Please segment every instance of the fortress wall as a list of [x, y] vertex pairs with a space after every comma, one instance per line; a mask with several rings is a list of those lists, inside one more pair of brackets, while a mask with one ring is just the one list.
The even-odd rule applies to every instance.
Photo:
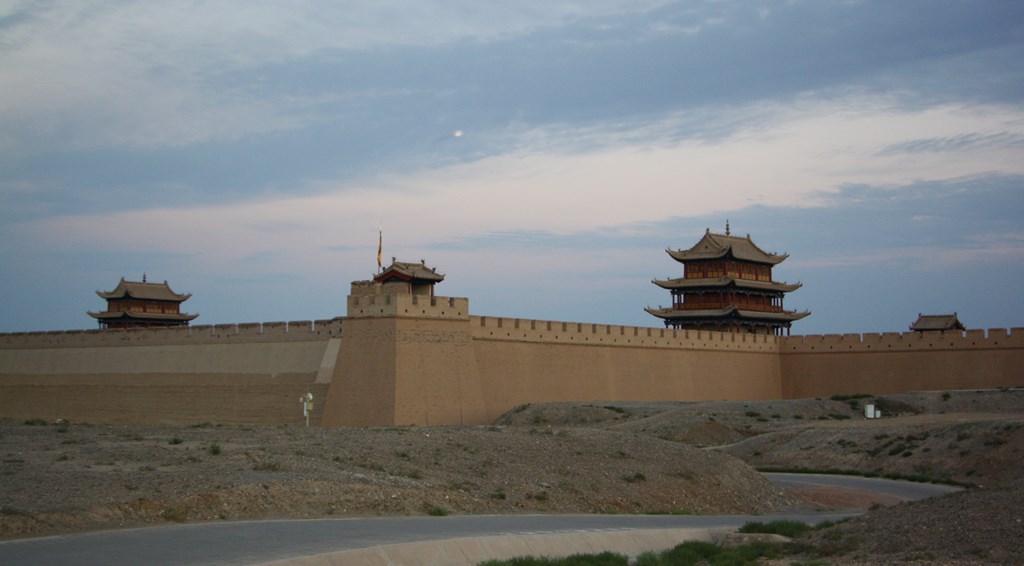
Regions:
[[323, 426], [369, 426], [394, 423], [396, 378], [396, 318], [368, 318], [346, 319], [346, 333], [340, 344], [337, 363], [334, 368], [329, 391], [326, 398], [322, 422]]
[[1010, 330], [1000, 329], [926, 333], [802, 336], [785, 338], [780, 348], [784, 399], [861, 393], [884, 394], [921, 390], [1011, 387], [1024, 385], [1024, 327]]
[[329, 340], [276, 342], [264, 341], [214, 344], [128, 345], [100, 347], [88, 347], [0, 349], [0, 373], [47, 375], [131, 374], [157, 373], [164, 374], [262, 374], [274, 376], [281, 374], [315, 375], [320, 368]]
[[[18, 418], [59, 418], [91, 422], [192, 423], [206, 421], [232, 423], [304, 423], [297, 397], [312, 390], [320, 406], [326, 394], [341, 337], [340, 320], [206, 326], [168, 329], [103, 330], [0, 335], [0, 416]], [[318, 421], [320, 412], [314, 411], [313, 417]]]
[[567, 401], [774, 399], [781, 396], [781, 378], [777, 337], [591, 324], [482, 317], [471, 317], [474, 347], [486, 412], [483, 420], [488, 423], [519, 404]]
[[484, 424], [494, 420], [486, 415], [481, 374], [467, 317], [461, 320], [441, 319], [397, 319], [396, 324], [396, 379], [394, 424]]
[[472, 348], [467, 299], [406, 295], [357, 295], [349, 297], [349, 316], [325, 411], [324, 424], [328, 426], [375, 426], [384, 425], [484, 423], [478, 366]]
[[328, 385], [313, 383], [305, 376], [281, 376], [226, 374], [189, 375], [143, 373], [131, 375], [94, 375], [80, 376], [0, 375], [0, 417], [19, 419], [42, 418], [49, 420], [61, 418], [77, 422], [106, 423], [174, 424], [187, 425], [205, 422], [235, 424], [282, 424], [305, 425], [299, 397], [310, 391], [315, 395], [315, 407], [311, 417], [311, 425], [318, 425], [322, 414], [322, 402], [326, 397]]
[[564, 401], [763, 399], [827, 396], [838, 393], [890, 393], [913, 390], [1024, 386], [1024, 328], [937, 333], [856, 334], [784, 337], [468, 315], [468, 299], [388, 294], [350, 296], [348, 319], [199, 326], [170, 329], [82, 331], [0, 334], [0, 416], [19, 418], [62, 418], [91, 422], [144, 422], [190, 424], [197, 422], [298, 424], [303, 422], [298, 396], [311, 390], [316, 398], [312, 422], [332, 426], [415, 424], [486, 423], [519, 404]]

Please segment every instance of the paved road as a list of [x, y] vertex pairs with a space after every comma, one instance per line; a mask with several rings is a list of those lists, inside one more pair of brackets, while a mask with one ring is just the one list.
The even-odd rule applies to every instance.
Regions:
[[[845, 515], [821, 515], [725, 516], [611, 515], [525, 515], [380, 518], [235, 522], [177, 525], [0, 542], [0, 565], [108, 565], [131, 564], [169, 565], [219, 564], [230, 565], [249, 564], [379, 545], [489, 535], [639, 529], [736, 527], [753, 520], [789, 519], [813, 522], [838, 519]], [[947, 487], [886, 480], [821, 475], [765, 474], [780, 484], [838, 485], [858, 489], [869, 489], [915, 499], [951, 491]]]
[[958, 491], [962, 488], [946, 485], [932, 484], [877, 478], [821, 474], [767, 473], [763, 473], [765, 477], [780, 485], [799, 486], [815, 485], [867, 491], [900, 497], [905, 499], [916, 500]]

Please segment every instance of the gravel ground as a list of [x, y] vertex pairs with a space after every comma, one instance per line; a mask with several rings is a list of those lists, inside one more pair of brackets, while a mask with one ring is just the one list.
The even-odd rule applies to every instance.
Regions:
[[28, 424], [6, 420], [0, 423], [0, 536], [6, 538], [167, 522], [340, 516], [549, 512], [568, 513], [762, 513], [790, 508], [798, 502], [734, 457], [647, 436], [597, 429], [555, 429], [548, 427], [405, 427], [366, 429], [201, 426], [191, 427]]
[[[690, 403], [599, 403], [523, 406], [507, 413], [494, 426], [337, 429], [197, 425], [182, 427], [0, 421], [0, 539], [181, 521], [463, 513], [763, 513], [801, 509], [871, 509], [866, 515], [796, 539], [803, 551], [772, 564], [1024, 564], [1024, 390], [936, 392], [860, 399]], [[852, 491], [809, 488], [783, 492], [746, 465], [800, 468], [838, 468], [873, 474], [896, 473], [970, 482], [982, 487], [914, 503]], [[860, 417], [863, 402], [880, 402], [889, 417], [873, 422]]]
[[1024, 564], [1024, 481], [1015, 481], [1004, 485], [955, 493], [950, 495], [873, 510], [862, 516], [824, 530], [812, 532], [798, 540], [816, 547], [805, 559], [828, 557], [831, 564]]

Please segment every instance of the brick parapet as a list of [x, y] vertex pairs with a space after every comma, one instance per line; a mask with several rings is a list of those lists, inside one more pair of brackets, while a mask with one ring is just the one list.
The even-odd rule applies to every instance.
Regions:
[[683, 330], [588, 323], [553, 321], [483, 316], [470, 316], [473, 340], [493, 340], [541, 343], [610, 346], [642, 348], [665, 348], [770, 353], [778, 352], [779, 338], [775, 336], [739, 333], [726, 333], [702, 330]]
[[840, 334], [793, 336], [781, 338], [780, 352], [784, 354], [880, 352], [934, 351], [979, 350], [1024, 348], [1024, 327], [1023, 328], [999, 329], [954, 331], [890, 333]]
[[343, 319], [326, 320], [225, 324], [149, 329], [125, 329], [79, 330], [15, 333], [0, 333], [0, 349], [48, 348], [65, 347], [107, 347], [146, 345], [176, 345], [254, 342], [278, 342], [324, 340], [341, 337]]
[[419, 318], [465, 320], [469, 320], [469, 300], [465, 298], [402, 294], [369, 294], [365, 295], [349, 295], [347, 306], [348, 318]]

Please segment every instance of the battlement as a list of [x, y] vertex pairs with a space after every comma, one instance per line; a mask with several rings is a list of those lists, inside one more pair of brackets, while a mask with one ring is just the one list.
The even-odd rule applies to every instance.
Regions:
[[782, 337], [780, 350], [782, 354], [799, 353], [880, 352], [964, 350], [977, 350], [1001, 348], [1024, 348], [1024, 328], [1009, 329], [892, 333], [836, 334]]
[[473, 339], [566, 344], [632, 347], [743, 351], [773, 353], [779, 350], [779, 338], [771, 335], [742, 333], [726, 333], [703, 330], [686, 330], [587, 323], [552, 321], [482, 316], [470, 316]]
[[421, 318], [463, 320], [469, 320], [469, 302], [467, 298], [462, 298], [404, 294], [364, 294], [362, 295], [349, 295], [347, 305], [347, 318]]
[[76, 347], [113, 347], [117, 346], [207, 344], [246, 342], [277, 342], [323, 340], [340, 337], [342, 333], [342, 319], [328, 320], [222, 324], [144, 329], [75, 330], [15, 333], [0, 333], [0, 349]]

